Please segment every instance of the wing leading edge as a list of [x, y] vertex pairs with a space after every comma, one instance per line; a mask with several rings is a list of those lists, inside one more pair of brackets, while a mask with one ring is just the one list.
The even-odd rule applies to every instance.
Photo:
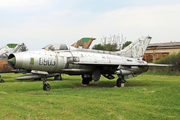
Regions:
[[101, 63], [87, 62], [73, 62], [72, 64], [84, 65], [88, 65], [101, 66], [117, 66], [121, 65], [126, 66], [142, 66], [157, 67], [163, 67], [174, 66], [171, 64], [161, 64], [147, 63], [126, 63], [120, 64], [122, 63], [118, 64], [120, 63]]

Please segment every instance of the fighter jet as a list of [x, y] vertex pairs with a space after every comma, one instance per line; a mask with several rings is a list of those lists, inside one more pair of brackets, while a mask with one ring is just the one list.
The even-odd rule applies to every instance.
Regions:
[[[31, 51], [19, 53], [13, 53], [8, 56], [8, 65], [15, 69], [24, 69], [29, 71], [33, 70], [33, 73], [36, 73], [36, 70], [41, 71], [41, 75], [44, 77], [43, 82], [43, 90], [47, 91], [51, 89], [50, 85], [46, 82], [48, 74], [59, 73], [63, 73], [71, 75], [82, 75], [82, 83], [87, 85], [93, 80], [98, 81], [102, 75], [109, 79], [113, 79], [116, 78], [112, 75], [117, 74], [118, 78], [116, 82], [117, 87], [121, 87], [121, 84], [125, 82], [125, 79], [132, 78], [130, 77], [135, 77], [140, 74], [147, 71], [150, 66], [167, 66], [169, 65], [155, 64], [149, 64], [145, 61], [142, 60], [143, 56], [150, 41], [152, 37], [148, 36], [145, 36], [138, 39], [122, 50], [117, 52], [102, 51], [76, 48], [71, 46], [67, 46], [66, 44], [60, 44], [50, 45], [39, 51]], [[23, 79], [27, 76], [21, 76], [15, 79]]]
[[[20, 44], [8, 44], [0, 48], [0, 73], [8, 73], [13, 72], [17, 72], [21, 71], [17, 69], [16, 70], [11, 67], [8, 66], [8, 61], [7, 63], [8, 55], [15, 52], [22, 52], [27, 50], [25, 45], [24, 44], [24, 43]], [[0, 79], [0, 82], [4, 82], [4, 81], [3, 79]], [[1, 74], [0, 77], [1, 78]]]

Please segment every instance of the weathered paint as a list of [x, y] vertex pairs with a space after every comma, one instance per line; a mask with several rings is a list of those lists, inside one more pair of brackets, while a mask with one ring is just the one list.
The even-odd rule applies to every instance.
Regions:
[[10, 72], [15, 71], [15, 69], [9, 66], [7, 61], [6, 60], [2, 60], [1, 62], [0, 60], [0, 70], [1, 74], [3, 72]]

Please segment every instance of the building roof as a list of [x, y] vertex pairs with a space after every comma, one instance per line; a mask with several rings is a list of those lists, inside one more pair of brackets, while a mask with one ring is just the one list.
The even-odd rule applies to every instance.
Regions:
[[176, 46], [180, 46], [180, 42], [168, 42], [164, 43], [152, 43], [147, 46], [149, 47], [163, 47]]
[[180, 42], [168, 42], [164, 43], [153, 43], [149, 44], [147, 49], [166, 49], [171, 48], [171, 49], [175, 48], [173, 49], [178, 48], [180, 48]]

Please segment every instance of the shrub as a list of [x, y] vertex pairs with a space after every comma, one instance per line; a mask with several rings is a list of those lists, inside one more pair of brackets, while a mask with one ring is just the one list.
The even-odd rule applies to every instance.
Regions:
[[167, 56], [158, 60], [154, 61], [155, 64], [171, 64], [174, 66], [170, 67], [163, 67], [155, 68], [151, 68], [150, 71], [160, 72], [167, 73], [180, 73], [180, 52], [176, 53], [175, 53]]

